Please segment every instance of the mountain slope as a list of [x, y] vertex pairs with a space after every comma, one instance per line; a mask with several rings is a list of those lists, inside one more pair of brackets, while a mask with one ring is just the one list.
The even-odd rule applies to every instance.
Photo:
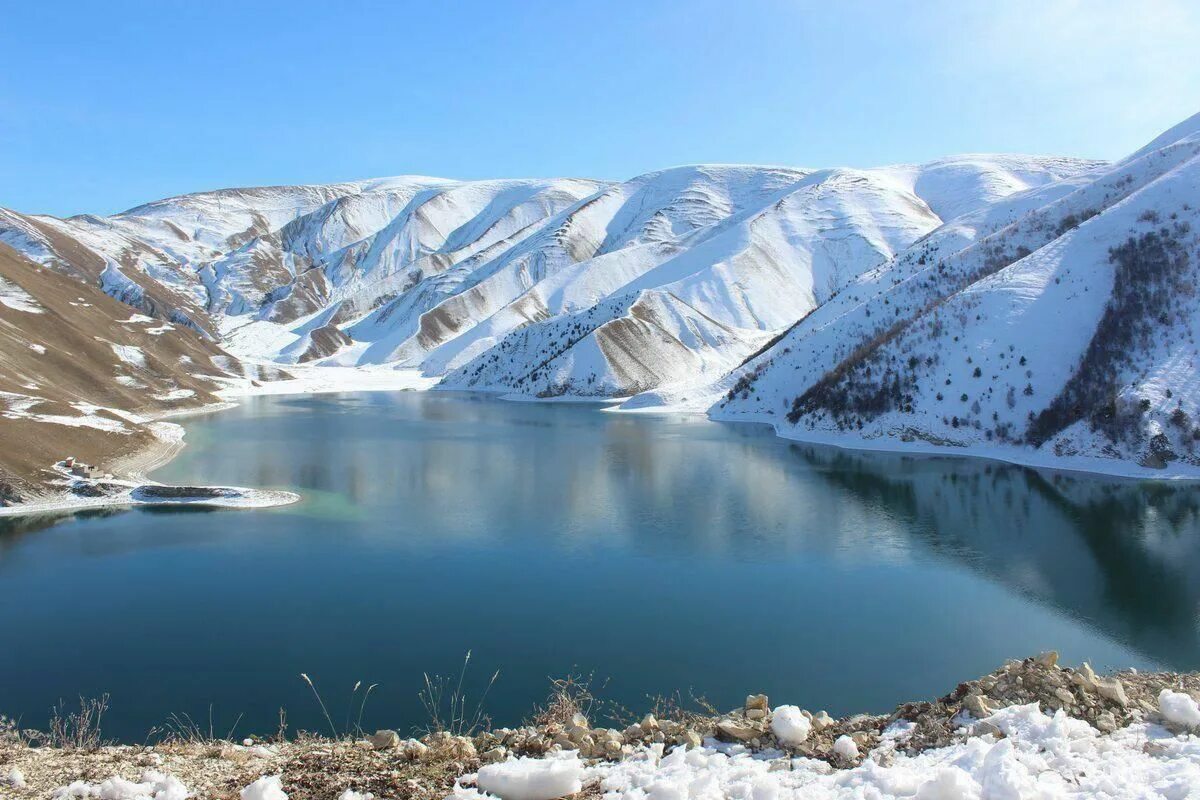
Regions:
[[[466, 181], [406, 176], [315, 186], [280, 186], [203, 192], [155, 201], [109, 217], [56, 219], [0, 209], [0, 243], [16, 249], [5, 308], [15, 349], [22, 326], [33, 325], [27, 303], [55, 308], [54, 340], [43, 346], [87, 353], [89, 389], [47, 374], [11, 378], [8, 421], [27, 426], [33, 386], [48, 394], [37, 401], [65, 403], [92, 416], [116, 413], [132, 436], [154, 413], [211, 400], [212, 381], [256, 363], [407, 367], [441, 379], [441, 386], [543, 397], [636, 398], [625, 407], [680, 401], [696, 406], [737, 384], [721, 416], [779, 420], [804, 393], [791, 424], [829, 418], [831, 396], [867, 394], [876, 371], [835, 386], [825, 377], [882, 336], [900, 340], [899, 322], [920, 316], [1045, 241], [1019, 241], [1006, 232], [1020, 218], [1044, 217], [1039, 234], [1073, 208], [1078, 216], [1135, 189], [1114, 179], [1103, 202], [1075, 197], [1109, 173], [1101, 163], [1063, 158], [966, 155], [920, 165], [815, 170], [729, 165], [686, 166], [653, 172], [619, 183], [574, 179]], [[58, 446], [8, 470], [31, 488]], [[74, 290], [97, 311], [77, 319], [52, 298]], [[106, 354], [142, 351], [145, 374], [128, 374]], [[143, 320], [153, 341], [127, 342], [124, 319]], [[756, 374], [772, 389], [757, 396], [743, 387]], [[89, 332], [112, 345], [83, 347]], [[105, 422], [94, 430], [126, 436]], [[1162, 146], [1143, 157], [1163, 160]]]
[[[925, 165], [859, 171], [723, 166], [680, 167], [613, 184], [571, 179], [463, 182], [411, 176], [328, 185], [224, 190], [163, 199], [111, 217], [47, 218], [0, 212], [0, 238], [40, 263], [91, 282], [145, 314], [190, 326], [247, 359], [346, 365], [392, 363], [447, 377], [446, 385], [543, 394], [623, 395], [669, 383], [704, 381], [728, 369], [864, 269], [876, 265], [941, 223], [942, 217], [1083, 170], [1088, 162], [1013, 156], [966, 156]], [[581, 319], [593, 324], [586, 336], [566, 347], [565, 331]], [[506, 342], [511, 334], [540, 344]]]
[[876, 270], [868, 272], [806, 318], [774, 346], [719, 383], [727, 395], [712, 411], [716, 418], [770, 421], [786, 435], [870, 446], [954, 447], [1016, 460], [1095, 467], [1094, 459], [1114, 459], [1185, 472], [1196, 465], [1198, 385], [1196, 335], [1200, 322], [1195, 297], [1200, 259], [1200, 114], [1126, 159], [992, 204], [950, 222]]
[[46, 492], [62, 476], [49, 467], [69, 455], [118, 473], [131, 458], [170, 444], [178, 434], [152, 419], [162, 414], [218, 402], [212, 393], [221, 379], [240, 372], [237, 364], [213, 344], [189, 328], [143, 316], [89, 284], [37, 265], [0, 243], [0, 442], [0, 505]]
[[[539, 396], [624, 396], [664, 386], [694, 385], [727, 371], [800, 317], [838, 292], [847, 281], [880, 263], [942, 223], [933, 208], [977, 207], [1007, 187], [1048, 180], [1092, 166], [1064, 160], [1012, 159], [1024, 168], [1020, 176], [1004, 167], [1004, 159], [973, 158], [914, 167], [780, 174], [750, 196], [733, 179], [754, 168], [693, 168], [643, 176], [635, 182], [636, 207], [650, 221], [632, 237], [611, 237], [589, 258], [532, 282], [509, 303], [465, 335], [470, 345], [444, 347], [421, 364], [435, 372], [449, 369], [444, 386], [506, 391]], [[650, 226], [681, 205], [679, 197], [710, 213], [689, 218], [682, 230]], [[714, 197], [722, 199], [725, 213], [712, 213]], [[687, 179], [680, 194], [676, 185], [682, 176]]]

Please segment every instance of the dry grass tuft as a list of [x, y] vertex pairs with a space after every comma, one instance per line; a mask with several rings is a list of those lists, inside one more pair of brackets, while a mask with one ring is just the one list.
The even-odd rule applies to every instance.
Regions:
[[536, 727], [546, 727], [550, 725], [557, 725], [565, 727], [570, 724], [576, 713], [590, 720], [594, 711], [609, 710], [609, 705], [597, 699], [596, 694], [607, 682], [593, 690], [594, 675], [571, 674], [563, 678], [550, 678], [550, 692], [544, 705], [535, 706], [532, 713], [526, 720], [526, 724]]
[[468, 709], [468, 700], [464, 685], [472, 653], [468, 650], [456, 681], [446, 676], [424, 674], [424, 687], [418, 694], [429, 718], [424, 733], [446, 732], [454, 736], [472, 736], [477, 732], [490, 726], [491, 718], [485, 714], [484, 704], [500, 673], [495, 671], [472, 709]]
[[47, 746], [64, 750], [90, 752], [95, 751], [108, 744], [102, 737], [101, 729], [102, 719], [109, 706], [109, 695], [105, 694], [98, 698], [79, 698], [79, 711], [68, 711], [64, 702], [60, 700], [52, 710], [48, 733], [43, 734], [31, 731], [27, 733], [32, 737], [36, 737]]

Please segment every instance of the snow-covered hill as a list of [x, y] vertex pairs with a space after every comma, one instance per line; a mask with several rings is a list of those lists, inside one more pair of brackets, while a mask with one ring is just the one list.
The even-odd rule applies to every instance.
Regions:
[[36, 261], [90, 282], [145, 314], [195, 328], [241, 357], [282, 363], [395, 364], [446, 377], [444, 385], [536, 395], [624, 396], [658, 387], [706, 384], [728, 371], [862, 272], [884, 262], [947, 219], [1018, 191], [1077, 174], [1095, 164], [1076, 160], [1009, 156], [965, 156], [922, 165], [866, 170], [811, 170], [717, 165], [672, 168], [616, 184], [574, 179], [463, 182], [412, 176], [327, 185], [223, 190], [159, 200], [111, 217], [81, 216], [63, 220], [0, 210], [0, 239]]
[[942, 223], [934, 209], [975, 208], [1007, 191], [1078, 172], [1086, 165], [1071, 161], [977, 157], [949, 160], [919, 167], [804, 172], [738, 167], [691, 167], [650, 174], [610, 189], [562, 222], [581, 232], [603, 225], [604, 237], [589, 258], [575, 259], [529, 283], [512, 286], [513, 299], [468, 333], [442, 345], [422, 363], [428, 368], [448, 371], [443, 385], [537, 395], [627, 396], [652, 389], [700, 384], [728, 371], [865, 270], [878, 265]]
[[[849, 282], [838, 295], [815, 310], [765, 352], [710, 387], [725, 392], [712, 414], [718, 418], [772, 422], [787, 436], [875, 448], [950, 448], [1025, 462], [1110, 470], [1138, 471], [1196, 472], [1200, 392], [1200, 306], [1196, 298], [1200, 251], [1200, 119], [1199, 114], [1126, 159], [979, 208], [949, 222], [887, 262]], [[670, 400], [662, 395], [640, 399], [641, 406]]]
[[884, 168], [815, 170], [725, 165], [675, 167], [616, 183], [577, 179], [462, 181], [410, 176], [326, 185], [222, 190], [159, 200], [113, 216], [58, 219], [0, 210], [0, 240], [46, 267], [92, 284], [145, 315], [193, 329], [243, 360], [335, 366], [384, 365], [419, 369], [443, 386], [533, 397], [629, 398], [623, 409], [686, 407], [729, 419], [771, 422], [786, 435], [869, 447], [940, 448], [1094, 468], [1096, 458], [1141, 464], [1146, 470], [1188, 463], [1197, 437], [1195, 274], [1200, 122], [1193, 117], [1117, 164], [1062, 158], [972, 155]]

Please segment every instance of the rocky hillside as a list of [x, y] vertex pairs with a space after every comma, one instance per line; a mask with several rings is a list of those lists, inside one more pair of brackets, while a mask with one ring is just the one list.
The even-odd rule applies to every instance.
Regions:
[[878, 268], [863, 274], [805, 318], [770, 348], [718, 384], [724, 395], [713, 411], [718, 418], [769, 421], [789, 436], [870, 447], [949, 447], [1021, 461], [1096, 468], [1105, 460], [1190, 474], [1197, 465], [1200, 350], [1196, 346], [1200, 317], [1195, 299], [1200, 258], [1200, 114], [1125, 159], [985, 206], [942, 226]]

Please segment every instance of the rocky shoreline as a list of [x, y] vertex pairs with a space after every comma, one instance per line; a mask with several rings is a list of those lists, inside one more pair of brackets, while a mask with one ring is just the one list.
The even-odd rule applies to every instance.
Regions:
[[[444, 729], [406, 738], [393, 729], [340, 740], [305, 734], [294, 737], [252, 737], [236, 742], [195, 736], [169, 736], [152, 745], [79, 748], [39, 746], [35, 736], [10, 726], [0, 729], [0, 797], [103, 797], [112, 800], [205, 798], [242, 800], [404, 798], [482, 797], [485, 793], [509, 800], [547, 800], [567, 794], [614, 795], [619, 770], [647, 770], [646, 762], [668, 764], [667, 754], [696, 752], [698, 759], [744, 760], [771, 773], [781, 770], [831, 778], [880, 770], [977, 744], [994, 748], [1008, 737], [1019, 740], [1012, 718], [1033, 715], [1090, 742], [1126, 736], [1138, 726], [1142, 752], [1151, 759], [1184, 752], [1185, 762], [1174, 766], [1200, 777], [1200, 673], [1120, 673], [1099, 677], [1085, 664], [1077, 668], [1060, 666], [1053, 652], [1008, 664], [978, 679], [963, 682], [941, 698], [902, 704], [888, 714], [859, 714], [841, 718], [788, 705], [773, 706], [765, 695], [750, 695], [741, 707], [725, 713], [686, 711], [674, 705], [622, 724], [592, 722], [569, 694], [558, 693], [522, 727], [487, 729], [460, 736]], [[573, 777], [565, 785], [552, 778], [568, 768]]]

